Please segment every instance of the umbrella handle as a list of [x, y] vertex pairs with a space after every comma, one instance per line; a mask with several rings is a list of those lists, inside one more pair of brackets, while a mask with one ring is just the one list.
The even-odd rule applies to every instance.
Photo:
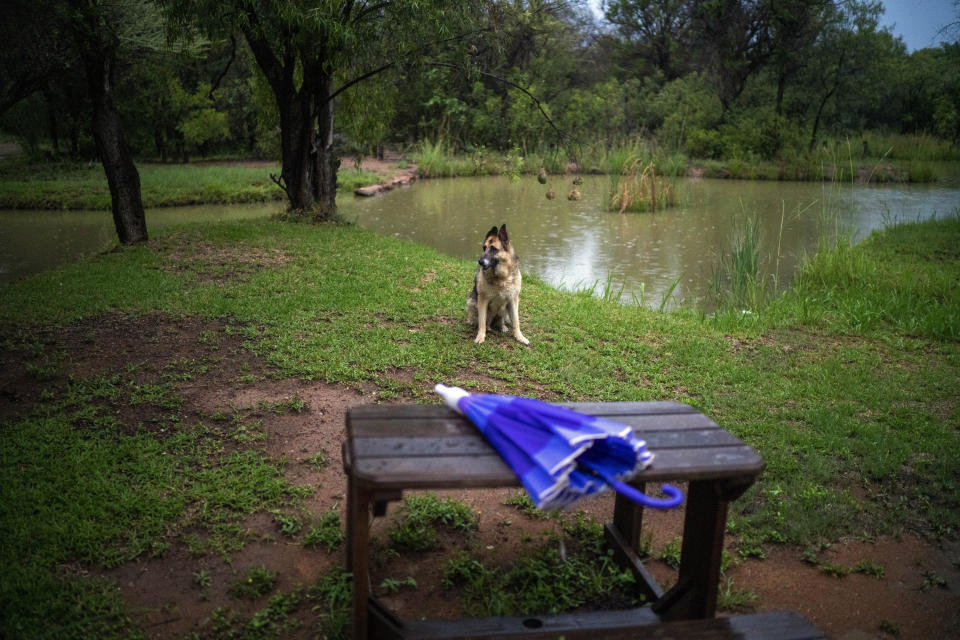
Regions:
[[679, 506], [683, 501], [683, 493], [676, 487], [669, 484], [662, 485], [662, 492], [668, 497], [662, 498], [657, 498], [649, 496], [635, 488], [623, 482], [615, 482], [611, 484], [615, 490], [629, 499], [644, 506], [660, 509], [669, 509]]
[[609, 472], [598, 465], [581, 459], [579, 464], [603, 479], [608, 485], [629, 499], [641, 505], [659, 509], [669, 509], [680, 505], [684, 499], [681, 491], [672, 485], [666, 484], [662, 485], [662, 491], [669, 497], [663, 498], [657, 498], [648, 496], [643, 492], [621, 481], [616, 480]]

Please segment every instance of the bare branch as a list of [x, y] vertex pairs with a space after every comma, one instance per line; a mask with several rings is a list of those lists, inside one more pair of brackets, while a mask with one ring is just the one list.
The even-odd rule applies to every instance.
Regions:
[[288, 189], [284, 183], [284, 178], [282, 172], [278, 177], [277, 174], [270, 173], [269, 176], [272, 181], [286, 193], [289, 195]]

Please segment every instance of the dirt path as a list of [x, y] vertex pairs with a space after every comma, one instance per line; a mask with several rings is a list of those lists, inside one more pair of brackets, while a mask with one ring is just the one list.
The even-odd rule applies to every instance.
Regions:
[[[221, 410], [228, 416], [239, 407], [253, 408], [299, 396], [308, 406], [301, 414], [261, 412], [267, 439], [258, 445], [272, 458], [286, 458], [285, 476], [294, 484], [317, 487], [307, 506], [313, 514], [344, 508], [345, 481], [340, 456], [346, 409], [357, 404], [375, 402], [378, 389], [369, 384], [352, 387], [274, 378], [260, 359], [243, 349], [241, 336], [225, 334], [220, 323], [155, 316], [140, 318], [117, 315], [74, 326], [56, 335], [41, 335], [46, 350], [65, 354], [69, 365], [57, 381], [38, 383], [27, 372], [28, 357], [19, 352], [2, 352], [6, 365], [0, 375], [0, 419], [27, 411], [51, 385], [65, 384], [66, 376], [85, 377], [126, 370], [130, 362], [141, 363], [138, 373], [144, 380], [160, 375], [171, 361], [194, 356], [209, 346], [211, 334], [219, 336], [215, 359], [203, 374], [179, 384], [185, 426]], [[770, 546], [765, 559], [739, 560], [727, 573], [726, 589], [756, 594], [751, 610], [793, 609], [802, 613], [832, 638], [848, 640], [896, 637], [921, 640], [960, 637], [960, 548], [957, 544], [935, 545], [909, 536], [899, 540], [843, 541], [820, 553], [819, 563], [850, 568], [862, 562], [882, 567], [882, 577], [858, 573], [834, 577], [803, 561], [803, 549], [786, 546]], [[217, 608], [247, 617], [264, 608], [268, 595], [254, 602], [234, 598], [226, 590], [242, 571], [263, 565], [279, 573], [278, 591], [309, 585], [330, 568], [343, 565], [343, 547], [330, 554], [304, 546], [300, 537], [281, 536], [270, 514], [258, 514], [244, 522], [248, 541], [242, 550], [230, 554], [229, 562], [216, 553], [196, 555], [189, 550], [184, 531], [173, 537], [169, 552], [161, 558], [142, 558], [104, 573], [118, 584], [134, 615], [151, 638], [182, 638], [194, 632], [210, 638]], [[460, 617], [458, 598], [440, 587], [440, 566], [459, 549], [469, 549], [492, 561], [506, 562], [528, 551], [527, 541], [557, 526], [550, 521], [530, 519], [502, 502], [513, 490], [486, 490], [451, 493], [481, 514], [479, 532], [471, 539], [445, 538], [443, 550], [419, 555], [378, 554], [372, 581], [375, 591], [402, 617]], [[680, 533], [681, 512], [645, 516], [655, 554]], [[318, 614], [303, 606], [296, 612], [301, 624], [289, 630], [289, 637], [312, 637]], [[584, 503], [583, 510], [603, 522], [611, 512], [612, 499], [607, 495]], [[663, 585], [676, 581], [676, 572], [661, 560], [650, 560], [649, 567]], [[397, 511], [396, 505], [373, 525], [373, 539], [383, 541]], [[411, 576], [419, 586], [389, 594], [379, 585], [387, 578], [402, 580]], [[319, 450], [325, 453], [329, 463], [321, 471], [311, 459]], [[210, 584], [202, 589], [194, 577], [204, 571]], [[134, 425], [146, 417], [132, 413], [122, 417]]]

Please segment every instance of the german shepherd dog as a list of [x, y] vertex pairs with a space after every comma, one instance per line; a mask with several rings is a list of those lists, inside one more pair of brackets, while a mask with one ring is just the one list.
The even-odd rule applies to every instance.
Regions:
[[474, 342], [479, 344], [485, 342], [487, 327], [494, 326], [505, 332], [510, 324], [515, 339], [525, 345], [529, 345], [529, 340], [521, 333], [519, 325], [519, 296], [521, 288], [521, 275], [518, 262], [508, 236], [506, 226], [504, 223], [499, 229], [495, 226], [486, 234], [474, 279], [474, 287], [467, 300], [467, 311], [468, 321], [471, 325], [476, 324], [478, 329]]

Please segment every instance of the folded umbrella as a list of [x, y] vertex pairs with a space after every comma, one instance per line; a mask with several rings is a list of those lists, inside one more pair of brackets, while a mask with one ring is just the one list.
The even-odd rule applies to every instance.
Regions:
[[653, 456], [642, 439], [637, 438], [629, 426], [533, 399], [505, 395], [471, 394], [460, 388], [438, 384], [434, 388], [448, 406], [470, 419], [516, 474], [538, 508], [548, 510], [567, 506], [580, 498], [598, 493], [609, 487], [643, 506], [666, 509], [678, 506], [683, 500], [682, 492], [670, 485], [663, 485], [664, 498], [652, 498], [624, 482], [651, 464]]

